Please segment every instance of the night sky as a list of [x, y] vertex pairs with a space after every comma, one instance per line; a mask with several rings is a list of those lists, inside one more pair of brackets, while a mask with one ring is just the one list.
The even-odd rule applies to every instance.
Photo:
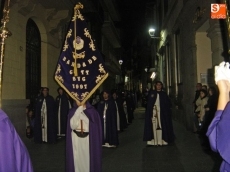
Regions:
[[121, 16], [121, 22], [119, 23], [122, 35], [121, 36], [122, 47], [126, 50], [128, 50], [129, 49], [131, 45], [130, 45], [136, 36], [137, 35], [141, 32], [146, 32], [145, 15], [145, 10], [146, 2], [152, 2], [155, 0], [118, 0], [119, 7]]

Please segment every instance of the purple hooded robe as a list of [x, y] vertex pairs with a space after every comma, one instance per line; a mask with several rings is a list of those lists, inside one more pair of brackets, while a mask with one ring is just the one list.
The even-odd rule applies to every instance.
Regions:
[[37, 100], [35, 107], [35, 111], [34, 128], [34, 139], [35, 143], [42, 143], [42, 135], [41, 116], [41, 111], [44, 99], [45, 101], [46, 99], [47, 117], [47, 126], [48, 130], [47, 131], [47, 135], [48, 143], [55, 143], [57, 138], [57, 128], [56, 124], [57, 118], [55, 114], [55, 102], [53, 97], [49, 95], [48, 95], [45, 97], [41, 95], [41, 96], [38, 97]]
[[57, 127], [58, 125], [58, 112], [60, 107], [60, 133], [56, 132], [59, 134], [66, 134], [66, 128], [67, 122], [67, 118], [70, 107], [69, 108], [70, 104], [68, 103], [70, 103], [68, 98], [66, 94], [64, 92], [61, 96], [60, 94], [56, 97], [55, 102], [55, 111], [57, 118], [56, 116]]
[[[101, 172], [102, 170], [102, 131], [100, 118], [98, 113], [96, 109], [91, 105], [87, 102], [86, 104], [86, 108], [84, 111], [85, 115], [88, 117], [89, 121], [89, 131], [90, 159], [90, 172]], [[72, 141], [71, 134], [72, 130], [70, 127], [70, 120], [73, 116], [75, 112], [77, 109], [77, 107], [73, 107], [70, 111], [68, 117], [67, 127], [66, 140], [66, 172], [75, 172], [74, 165], [73, 150], [72, 145]]]
[[170, 143], [172, 143], [173, 142], [175, 137], [174, 134], [172, 122], [171, 111], [171, 104], [170, 100], [168, 96], [164, 91], [160, 91], [152, 90], [153, 91], [149, 91], [147, 102], [147, 108], [145, 114], [145, 119], [144, 132], [143, 141], [149, 141], [153, 139], [154, 139], [153, 133], [152, 118], [151, 120], [153, 113], [153, 108], [155, 104], [157, 98], [157, 94], [159, 94], [160, 104], [160, 114], [162, 130], [162, 139], [167, 142]]
[[211, 148], [214, 152], [218, 152], [223, 159], [223, 161], [220, 168], [220, 172], [230, 172], [230, 134], [229, 136], [230, 128], [230, 101], [226, 106], [224, 110], [217, 110], [215, 116], [210, 125], [206, 134], [208, 136]]
[[[117, 114], [115, 102], [111, 99], [107, 99], [109, 100], [103, 100], [99, 102], [97, 106], [97, 110], [100, 116], [101, 120], [102, 131], [106, 130], [106, 136], [104, 136], [104, 132], [103, 131], [102, 140], [102, 144], [108, 143], [110, 145], [119, 145], [118, 135], [117, 126]], [[106, 104], [108, 108], [106, 111], [106, 115], [105, 113], [106, 119], [106, 123], [104, 127], [104, 120], [103, 115], [104, 117], [104, 110]]]
[[0, 108], [0, 171], [3, 172], [33, 172], [33, 168], [28, 151], [24, 144], [20, 138], [14, 127], [6, 114]]

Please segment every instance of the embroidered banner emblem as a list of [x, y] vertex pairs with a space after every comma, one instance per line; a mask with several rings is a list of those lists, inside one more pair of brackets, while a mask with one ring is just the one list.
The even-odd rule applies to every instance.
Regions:
[[79, 9], [83, 9], [83, 5], [79, 3], [75, 6], [74, 10], [74, 14], [70, 23], [61, 54], [58, 61], [55, 74], [55, 79], [62, 88], [76, 101], [81, 104], [85, 103], [87, 100], [96, 90], [104, 81], [108, 77], [108, 73], [105, 67], [104, 61], [100, 52], [96, 47], [87, 27], [87, 24], [84, 18]]

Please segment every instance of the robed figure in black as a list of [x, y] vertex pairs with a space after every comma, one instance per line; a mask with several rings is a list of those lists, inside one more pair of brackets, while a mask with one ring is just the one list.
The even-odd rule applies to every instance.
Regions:
[[217, 91], [215, 87], [210, 87], [208, 90], [209, 97], [208, 98], [207, 105], [205, 105], [205, 111], [206, 109], [205, 118], [205, 122], [203, 126], [204, 133], [206, 133], [210, 124], [212, 121], [215, 115], [215, 113], [217, 110], [218, 99], [218, 95]]
[[134, 117], [133, 113], [135, 109], [135, 105], [133, 99], [133, 98], [130, 92], [126, 91], [125, 92], [125, 99], [127, 111], [128, 120], [127, 118], [128, 122], [128, 123], [132, 123], [132, 121], [134, 118]]
[[70, 107], [71, 109], [71, 104], [66, 93], [65, 92], [60, 86], [57, 90], [58, 94], [55, 101], [55, 109], [57, 121], [57, 136], [65, 136], [66, 132], [67, 122], [67, 118], [69, 111]]
[[126, 116], [123, 105], [122, 99], [121, 99], [116, 91], [113, 91], [112, 94], [112, 98], [114, 101], [116, 106], [117, 118], [117, 130], [119, 131], [123, 131], [127, 126], [127, 121]]
[[151, 90], [148, 95], [147, 102], [147, 107], [145, 117], [144, 134], [143, 141], [147, 141], [147, 145], [167, 145], [172, 142], [174, 141], [174, 135], [172, 122], [171, 111], [171, 105], [170, 100], [167, 94], [162, 90], [163, 86], [162, 82], [161, 81], [157, 81], [156, 83], [155, 90]]
[[202, 141], [202, 146], [204, 146], [208, 148], [210, 148], [210, 146], [208, 138], [206, 135], [208, 128], [212, 121], [214, 117], [217, 110], [218, 99], [218, 95], [217, 91], [215, 87], [210, 87], [208, 90], [209, 97], [208, 98], [207, 104], [203, 107], [205, 107], [205, 112], [204, 121], [201, 129], [199, 135], [200, 133], [200, 138]]
[[98, 111], [101, 119], [102, 129], [103, 135], [102, 139], [102, 143], [104, 147], [115, 147], [119, 144], [118, 140], [117, 123], [117, 114], [116, 107], [114, 102], [109, 96], [109, 92], [107, 91], [103, 91], [102, 94], [102, 100], [98, 103], [97, 108]]
[[42, 89], [42, 93], [37, 99], [35, 106], [36, 111], [35, 109], [34, 132], [34, 139], [35, 143], [40, 143], [44, 142], [51, 143], [55, 143], [56, 141], [57, 134], [56, 123], [55, 106], [55, 102], [53, 97], [49, 95], [49, 90], [47, 87], [43, 87]]

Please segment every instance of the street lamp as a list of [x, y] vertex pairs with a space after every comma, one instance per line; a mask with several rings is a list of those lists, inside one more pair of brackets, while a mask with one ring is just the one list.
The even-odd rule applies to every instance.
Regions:
[[149, 77], [153, 80], [154, 80], [156, 76], [156, 72], [152, 72], [151, 76]]
[[155, 29], [154, 28], [150, 28], [149, 30], [149, 34], [151, 38], [156, 39], [161, 39], [161, 37], [156, 37], [155, 34]]

